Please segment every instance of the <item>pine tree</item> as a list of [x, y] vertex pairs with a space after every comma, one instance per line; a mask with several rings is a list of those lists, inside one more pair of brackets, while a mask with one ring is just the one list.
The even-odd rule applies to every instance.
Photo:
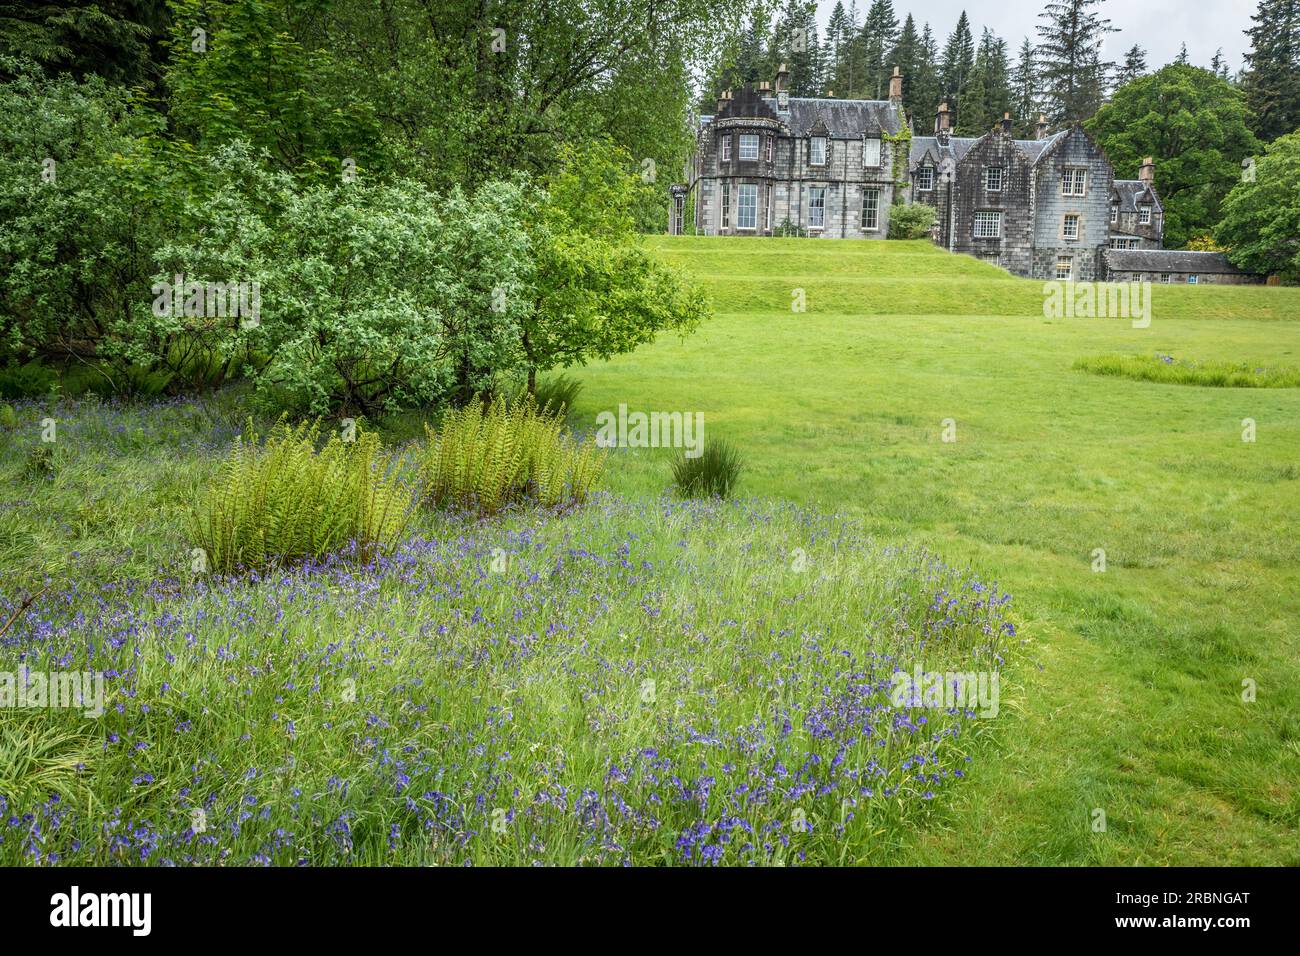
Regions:
[[836, 90], [843, 90], [844, 86], [840, 82], [844, 64], [845, 46], [850, 37], [846, 35], [848, 16], [842, 2], [837, 1], [828, 20], [826, 37], [824, 43], [826, 83]]
[[1107, 73], [1112, 64], [1102, 61], [1100, 52], [1105, 35], [1115, 31], [1108, 20], [1093, 10], [1102, 0], [1050, 0], [1040, 18], [1046, 22], [1038, 25], [1039, 43], [1037, 49], [1048, 117], [1056, 124], [1082, 121], [1092, 116], [1104, 101]]
[[1146, 62], [1146, 51], [1136, 44], [1126, 52], [1124, 64], [1116, 71], [1116, 87], [1122, 86], [1146, 74], [1147, 69]]
[[820, 53], [815, 16], [815, 5], [799, 0], [787, 0], [779, 22], [778, 41], [782, 61], [787, 64], [790, 72], [790, 91], [792, 95], [801, 97], [818, 95], [820, 91]]
[[1005, 41], [995, 36], [990, 29], [984, 28], [959, 115], [956, 130], [959, 135], [978, 136], [987, 132], [1003, 118], [1003, 114], [1011, 109], [1010, 73]]
[[940, 74], [941, 94], [952, 109], [958, 109], [961, 98], [969, 81], [974, 62], [974, 43], [967, 15], [963, 9], [956, 25], [945, 46]]
[[905, 95], [910, 91], [912, 107], [911, 115], [916, 129], [921, 135], [927, 135], [933, 130], [934, 114], [942, 95], [939, 65], [939, 47], [930, 26], [927, 22], [922, 29], [920, 44], [920, 55], [913, 84], [905, 84]]
[[890, 64], [890, 74], [893, 66], [897, 66], [903, 77], [903, 108], [910, 116], [917, 107], [913, 97], [922, 55], [921, 39], [918, 35], [913, 17], [909, 13], [904, 22], [897, 44], [887, 59]]
[[866, 87], [869, 98], [883, 99], [887, 91], [888, 77], [892, 72], [892, 67], [885, 62], [888, 54], [897, 45], [899, 34], [899, 25], [890, 0], [873, 0], [863, 26], [863, 37], [865, 53]]
[[1012, 105], [1011, 109], [1015, 123], [1014, 127], [1017, 137], [1028, 139], [1035, 138], [1037, 129], [1037, 118], [1040, 110], [1039, 99], [1039, 81], [1034, 46], [1026, 36], [1020, 47], [1016, 65], [1011, 78], [1012, 94], [1011, 99]]
[[1243, 80], [1247, 103], [1253, 116], [1252, 129], [1260, 139], [1269, 142], [1300, 127], [1300, 0], [1261, 0], [1257, 11], [1252, 17], [1254, 26], [1246, 32], [1252, 40], [1252, 51], [1245, 56], [1247, 67]]
[[1181, 45], [1180, 52], [1176, 57], [1174, 62], [1180, 65], [1189, 65], [1189, 56], [1186, 43], [1185, 41]]

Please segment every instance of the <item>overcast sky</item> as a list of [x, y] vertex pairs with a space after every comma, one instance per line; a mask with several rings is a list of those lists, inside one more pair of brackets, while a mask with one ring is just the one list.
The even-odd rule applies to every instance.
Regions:
[[[1174, 59], [1184, 41], [1187, 45], [1191, 64], [1207, 66], [1220, 46], [1233, 73], [1243, 66], [1243, 55], [1249, 48], [1249, 38], [1242, 32], [1251, 26], [1250, 17], [1258, 7], [1258, 0], [1104, 0], [1098, 9], [1120, 32], [1109, 35], [1105, 55], [1108, 60], [1122, 61], [1124, 53], [1135, 43], [1147, 50], [1147, 67], [1154, 69]], [[1045, 6], [1044, 0], [892, 0], [900, 23], [911, 12], [919, 30], [925, 22], [929, 22], [941, 48], [963, 9], [968, 13], [976, 43], [985, 25], [1007, 40], [1012, 60], [1024, 36], [1037, 40], [1038, 15]], [[837, 0], [818, 0], [821, 33]], [[861, 19], [872, 0], [857, 0]]]

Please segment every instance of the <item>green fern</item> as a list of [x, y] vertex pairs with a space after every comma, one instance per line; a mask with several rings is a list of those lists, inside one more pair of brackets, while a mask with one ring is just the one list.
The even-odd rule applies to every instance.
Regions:
[[357, 556], [363, 561], [392, 546], [403, 533], [413, 504], [411, 490], [395, 473], [394, 457], [383, 451], [377, 435], [361, 431], [352, 442], [334, 434], [318, 451], [319, 425], [311, 424], [288, 425], [283, 422], [277, 425], [260, 448], [255, 436], [236, 439], [219, 472], [192, 514], [191, 531], [196, 546], [204, 550], [209, 569], [226, 572], [318, 557], [354, 543]]
[[420, 464], [426, 500], [435, 507], [461, 509], [489, 516], [520, 500], [531, 500], [548, 508], [581, 503], [601, 476], [607, 453], [590, 442], [577, 442], [564, 428], [561, 410], [540, 409], [531, 396], [508, 403], [500, 399], [490, 404], [476, 403], [446, 413], [437, 431], [426, 425], [426, 443]]

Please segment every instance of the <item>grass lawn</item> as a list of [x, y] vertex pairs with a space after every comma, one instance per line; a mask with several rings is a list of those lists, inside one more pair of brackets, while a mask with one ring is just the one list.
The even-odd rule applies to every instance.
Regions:
[[[1042, 286], [926, 244], [677, 238], [652, 242], [711, 288], [718, 314], [695, 334], [575, 371], [585, 384], [569, 423], [589, 433], [602, 410], [704, 412], [705, 440], [730, 439], [747, 459], [738, 502], [687, 502], [668, 498], [669, 450], [616, 449], [609, 457], [602, 495], [572, 513], [520, 509], [486, 521], [420, 509], [397, 551], [364, 566], [344, 555], [230, 579], [195, 573], [185, 520], [247, 420], [246, 391], [139, 404], [29, 400], [0, 410], [0, 670], [103, 674], [105, 711], [19, 707], [0, 720], [0, 864], [702, 864], [1300, 864], [1300, 534], [1300, 390], [1171, 384], [1075, 369], [1081, 359], [1163, 355], [1205, 367], [1293, 368], [1300, 364], [1300, 289], [1157, 287], [1148, 329], [1117, 319], [1044, 320]], [[896, 672], [913, 667], [1001, 675], [997, 712], [890, 700]], [[409, 466], [420, 414], [374, 424]]]
[[[655, 240], [663, 255], [700, 276], [713, 293], [718, 316], [695, 334], [579, 371], [585, 385], [573, 421], [586, 425], [605, 409], [702, 411], [708, 437], [738, 442], [749, 463], [740, 493], [787, 498], [857, 516], [884, 541], [917, 542], [993, 576], [1013, 594], [1029, 640], [1017, 702], [998, 719], [1000, 748], [949, 801], [938, 824], [920, 829], [893, 857], [897, 862], [1008, 864], [1299, 864], [1300, 845], [1300, 390], [1174, 385], [1099, 376], [1071, 368], [1078, 359], [1116, 353], [1280, 367], [1300, 365], [1300, 290], [1259, 287], [1155, 287], [1149, 328], [1121, 319], [1044, 319], [1042, 284], [918, 243], [680, 238]], [[611, 469], [612, 486], [626, 493], [656, 493], [669, 473], [664, 451], [621, 451]], [[790, 309], [795, 289], [805, 290], [807, 312]], [[942, 441], [943, 420], [954, 419], [957, 441]], [[1246, 418], [1255, 420], [1255, 441], [1242, 441]], [[1105, 572], [1094, 571], [1094, 549], [1105, 550]], [[1241, 699], [1246, 679], [1258, 689], [1253, 703]], [[1105, 814], [1105, 832], [1093, 832], [1097, 809]]]

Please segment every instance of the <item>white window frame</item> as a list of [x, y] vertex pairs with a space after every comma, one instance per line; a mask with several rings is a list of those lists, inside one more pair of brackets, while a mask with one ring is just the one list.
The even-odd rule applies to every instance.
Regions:
[[762, 207], [762, 227], [764, 232], [769, 231], [771, 227], [771, 185], [765, 183], [763, 188]]
[[[1001, 210], [976, 210], [973, 215], [972, 236], [977, 239], [1001, 239], [1002, 214]], [[982, 224], [986, 225], [991, 222], [994, 226], [994, 230], [991, 234], [986, 228], [981, 228]]]
[[1117, 204], [1112, 203], [1110, 211], [1110, 223], [1115, 225], [1118, 221], [1119, 208]]
[[[827, 163], [828, 151], [828, 141], [827, 137], [821, 136], [810, 136], [809, 155], [809, 165], [814, 166], [825, 166]], [[818, 147], [820, 144], [820, 158], [818, 158]]]
[[879, 168], [882, 161], [882, 149], [881, 140], [877, 137], [866, 137], [863, 142], [863, 168]]
[[[741, 133], [739, 139], [739, 146], [738, 157], [740, 161], [757, 161], [759, 158], [760, 144], [759, 142], [760, 138], [758, 134], [754, 133]], [[752, 155], [747, 155], [750, 151], [746, 145], [752, 145]]]
[[1062, 238], [1068, 241], [1077, 241], [1080, 237], [1081, 218], [1079, 214], [1066, 214], [1063, 216], [1062, 229]]
[[1002, 187], [1004, 172], [1004, 167], [1000, 166], [990, 166], [985, 168], [985, 189], [988, 191], [1001, 191]]
[[1198, 274], [1188, 274], [1186, 282], [1189, 284], [1199, 284]]
[[[1071, 280], [1073, 271], [1073, 256], [1058, 256], [1055, 269], [1055, 277], [1058, 281], [1065, 280]], [[1064, 274], [1062, 274], [1063, 265], [1064, 263]]]
[[1138, 220], [1140, 224], [1151, 224], [1153, 217], [1153, 210], [1150, 204], [1139, 205], [1139, 216]]
[[1171, 281], [1171, 274], [1167, 273], [1162, 273], [1164, 274], [1160, 274], [1160, 282], [1168, 285]]
[[[758, 185], [751, 183], [742, 183], [738, 185], [737, 206], [737, 219], [736, 226], [737, 230], [756, 231], [757, 225]], [[746, 212], [749, 212], [748, 224], [746, 220]], [[751, 200], [748, 204], [747, 197]]]
[[730, 228], [730, 184], [725, 181], [722, 185], [721, 212], [721, 229], [725, 230]]
[[732, 146], [732, 136], [729, 130], [721, 134], [719, 143], [720, 157], [721, 162], [731, 162]]
[[[825, 229], [826, 197], [827, 191], [826, 187], [809, 187], [809, 229]], [[820, 212], [820, 221], [815, 214]]]
[[[917, 168], [917, 177], [916, 190], [929, 192], [934, 189], [935, 173], [935, 168], [931, 165], [924, 165]], [[929, 174], [923, 179], [922, 174]]]
[[765, 137], [765, 156], [767, 162], [772, 162], [773, 160], [775, 136], [770, 134]]
[[1081, 197], [1086, 195], [1087, 171], [1086, 167], [1064, 167], [1062, 171], [1061, 187], [1062, 195]]
[[863, 189], [863, 198], [861, 224], [864, 231], [880, 231], [880, 188], [868, 187]]

